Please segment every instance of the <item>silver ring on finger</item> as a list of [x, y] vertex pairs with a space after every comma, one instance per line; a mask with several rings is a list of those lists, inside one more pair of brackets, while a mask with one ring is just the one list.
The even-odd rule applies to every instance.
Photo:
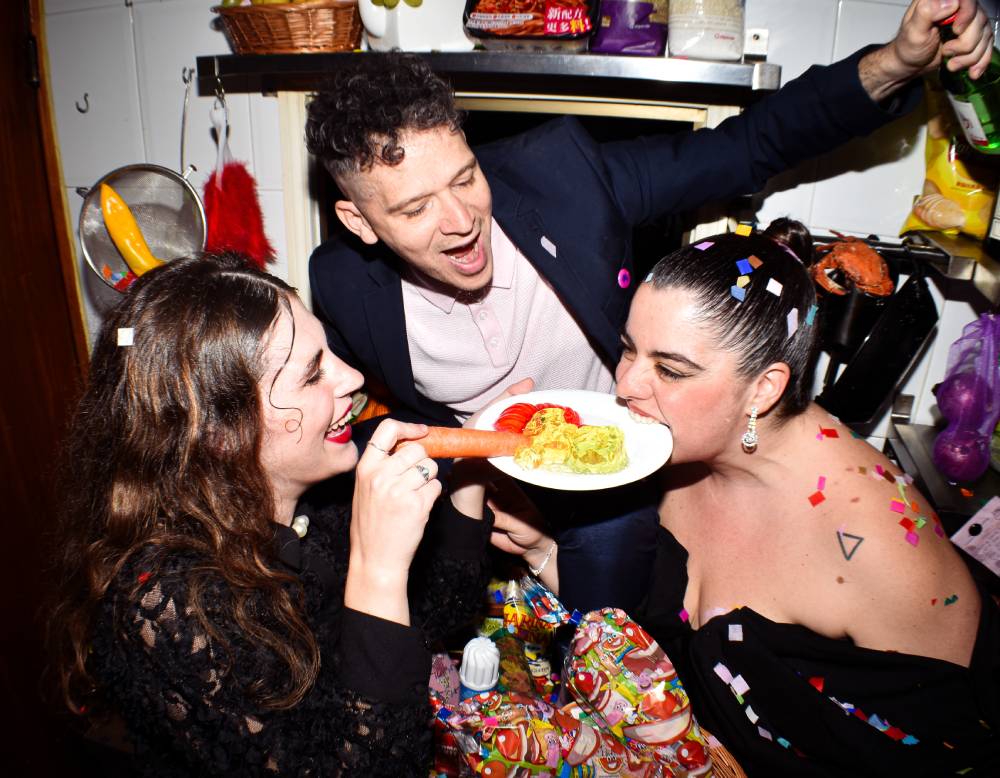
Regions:
[[431, 479], [431, 473], [428, 467], [420, 463], [413, 464], [414, 469], [418, 472], [423, 479], [424, 483], [428, 483]]
[[373, 442], [369, 440], [367, 443], [367, 445], [384, 454], [388, 456], [390, 453]]

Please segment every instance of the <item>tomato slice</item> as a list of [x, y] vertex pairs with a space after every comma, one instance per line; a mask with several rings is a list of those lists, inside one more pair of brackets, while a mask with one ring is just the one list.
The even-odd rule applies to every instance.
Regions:
[[501, 431], [507, 431], [522, 432], [525, 426], [537, 410], [536, 406], [529, 403], [515, 403], [504, 410], [499, 416], [494, 424], [494, 428]]
[[580, 427], [580, 418], [578, 413], [570, 407], [549, 403], [533, 404], [521, 402], [513, 404], [502, 411], [493, 425], [495, 430], [504, 431], [523, 432], [525, 426], [538, 411], [549, 408], [559, 408], [563, 410], [566, 422]]

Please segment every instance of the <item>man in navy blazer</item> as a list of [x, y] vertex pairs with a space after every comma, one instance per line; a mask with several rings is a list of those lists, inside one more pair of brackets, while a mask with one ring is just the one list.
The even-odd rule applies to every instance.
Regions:
[[[407, 419], [456, 426], [483, 401], [517, 379], [536, 377], [536, 388], [593, 388], [613, 392], [613, 374], [620, 353], [620, 333], [633, 289], [632, 229], [664, 214], [687, 212], [710, 202], [759, 191], [771, 176], [855, 137], [863, 136], [911, 109], [920, 101], [919, 77], [941, 61], [940, 43], [933, 23], [958, 10], [960, 35], [945, 52], [978, 77], [988, 61], [992, 35], [975, 0], [914, 0], [894, 40], [882, 47], [870, 47], [828, 67], [816, 66], [718, 127], [613, 143], [596, 143], [575, 119], [565, 117], [473, 151], [467, 146], [449, 88], [416, 56], [394, 53], [359, 57], [355, 67], [336, 73], [332, 88], [310, 103], [305, 135], [346, 197], [335, 204], [346, 233], [332, 237], [315, 250], [309, 265], [315, 311], [325, 324], [332, 351], [363, 372], [369, 385], [388, 394], [395, 413]], [[631, 608], [643, 596], [645, 575], [654, 548], [656, 491], [649, 484], [581, 496], [532, 494], [551, 521], [561, 519], [557, 560], [561, 594], [570, 606]], [[537, 335], [492, 370], [498, 357], [473, 355], [451, 373], [468, 388], [459, 403], [427, 362], [439, 323], [441, 339], [454, 338], [457, 350], [471, 348], [452, 312], [479, 311], [490, 294], [498, 232], [557, 298], [562, 308], [555, 319], [572, 320], [583, 336], [558, 347], [538, 337], [538, 322], [516, 321], [514, 327]], [[515, 373], [530, 348], [550, 348], [553, 369], [540, 385], [537, 377]], [[559, 384], [580, 360], [595, 363], [601, 374], [591, 386]], [[549, 563], [554, 549], [530, 549], [524, 558], [533, 566]], [[503, 532], [502, 514], [497, 514], [497, 532]]]

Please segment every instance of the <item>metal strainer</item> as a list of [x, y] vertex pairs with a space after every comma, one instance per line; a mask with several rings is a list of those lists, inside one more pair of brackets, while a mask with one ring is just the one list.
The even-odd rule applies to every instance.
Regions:
[[153, 255], [165, 261], [198, 253], [204, 249], [206, 237], [206, 224], [203, 203], [187, 178], [168, 168], [151, 164], [134, 164], [115, 169], [104, 176], [88, 190], [79, 190], [84, 197], [79, 220], [79, 236], [83, 253], [88, 265], [111, 287], [128, 274], [129, 269], [110, 237], [105, 225], [101, 209], [100, 184], [105, 183], [112, 187], [128, 205]]

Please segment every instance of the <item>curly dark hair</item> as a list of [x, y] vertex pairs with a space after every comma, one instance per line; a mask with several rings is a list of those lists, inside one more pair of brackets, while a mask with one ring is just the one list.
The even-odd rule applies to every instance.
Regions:
[[319, 159], [335, 179], [369, 169], [377, 162], [393, 166], [402, 161], [405, 152], [399, 144], [399, 135], [406, 130], [429, 130], [445, 126], [454, 131], [461, 128], [465, 114], [456, 107], [451, 86], [434, 73], [424, 59], [416, 55], [393, 51], [384, 53], [369, 53], [356, 56], [352, 65], [337, 71], [328, 85], [309, 101], [305, 132], [308, 151]]
[[[730, 233], [714, 236], [676, 250], [659, 261], [652, 272], [650, 281], [655, 289], [678, 288], [693, 293], [700, 309], [699, 319], [718, 340], [719, 348], [737, 353], [739, 375], [752, 378], [773, 362], [784, 362], [790, 369], [789, 383], [775, 408], [775, 418], [779, 421], [803, 412], [810, 402], [812, 374], [817, 353], [817, 326], [805, 325], [810, 310], [816, 303], [815, 287], [807, 270], [813, 259], [813, 242], [808, 230], [801, 222], [781, 217], [771, 223], [766, 230], [746, 236]], [[743, 303], [736, 300], [729, 291], [742, 273], [736, 263], [752, 255], [758, 257], [763, 263], [750, 274], [751, 280]], [[793, 308], [797, 311], [798, 326], [792, 337], [788, 336], [787, 316]], [[765, 290], [770, 278], [782, 284], [779, 296]]]
[[[250, 266], [244, 256], [224, 254], [174, 260], [139, 277], [105, 320], [93, 351], [87, 387], [74, 417], [64, 449], [60, 490], [62, 509], [55, 535], [58, 593], [49, 622], [50, 651], [64, 697], [71, 710], [101, 698], [87, 670], [88, 648], [99, 605], [131, 557], [153, 549], [153, 568], [174, 552], [194, 552], [202, 559], [197, 576], [220, 576], [230, 587], [232, 616], [251, 642], [268, 647], [289, 666], [284, 688], [248, 689], [265, 707], [286, 708], [296, 704], [313, 684], [319, 668], [319, 648], [304, 616], [301, 593], [293, 577], [279, 570], [274, 547], [274, 498], [259, 457], [265, 428], [259, 382], [264, 370], [263, 351], [277, 316], [290, 310], [291, 286]], [[191, 581], [192, 610], [210, 636], [222, 640], [206, 614], [215, 603], [204, 602], [200, 579]], [[120, 328], [132, 329], [134, 345], [118, 346]]]

